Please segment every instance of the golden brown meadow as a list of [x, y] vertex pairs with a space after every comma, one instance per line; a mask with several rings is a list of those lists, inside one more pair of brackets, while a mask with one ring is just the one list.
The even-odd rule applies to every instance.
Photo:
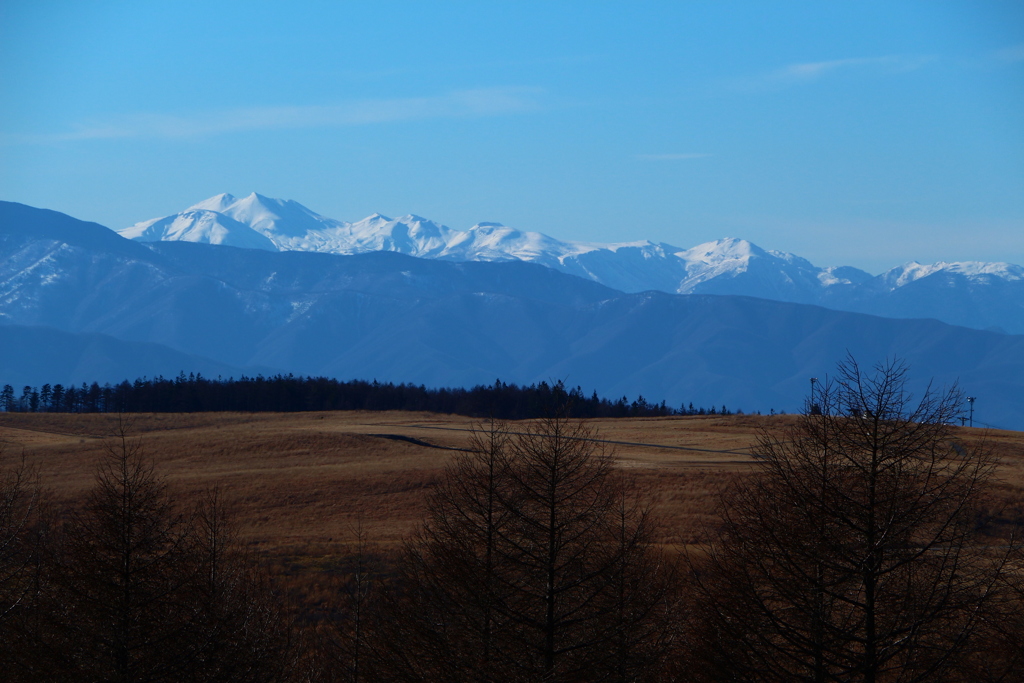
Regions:
[[[345, 554], [358, 526], [372, 543], [392, 548], [423, 521], [426, 497], [452, 455], [467, 447], [478, 420], [459, 416], [406, 412], [324, 412], [316, 413], [241, 413], [141, 414], [130, 417], [132, 432], [183, 505], [208, 488], [219, 487], [234, 511], [241, 537], [275, 563], [298, 573], [314, 570]], [[663, 522], [662, 543], [692, 543], [702, 524], [713, 523], [716, 494], [729, 480], [746, 475], [755, 461], [750, 452], [761, 430], [782, 430], [795, 419], [790, 416], [697, 416], [685, 417], [597, 419], [588, 421], [606, 452], [649, 493]], [[93, 484], [95, 465], [103, 453], [104, 441], [117, 429], [118, 416], [103, 414], [11, 414], [0, 414], [0, 441], [5, 441], [4, 466], [25, 458], [37, 471], [43, 488], [51, 492], [58, 503], [76, 499]], [[999, 494], [1010, 502], [1009, 515], [1021, 514], [1024, 485], [1024, 433], [962, 429], [964, 439], [983, 439], [1001, 460]], [[511, 431], [529, 431], [529, 420], [510, 424]]]

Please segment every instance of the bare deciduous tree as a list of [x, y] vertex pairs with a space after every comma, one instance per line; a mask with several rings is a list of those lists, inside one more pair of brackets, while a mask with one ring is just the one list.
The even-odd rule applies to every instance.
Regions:
[[611, 542], [618, 556], [613, 573], [611, 589], [607, 595], [608, 639], [598, 668], [603, 674], [603, 679], [618, 682], [656, 680], [663, 671], [663, 664], [667, 654], [675, 647], [681, 619], [681, 593], [680, 578], [674, 562], [669, 562], [663, 552], [652, 552], [651, 546], [656, 524], [642, 492], [628, 484], [620, 487], [617, 496]]
[[339, 567], [319, 579], [321, 588], [334, 594], [334, 600], [328, 602], [326, 613], [302, 629], [301, 661], [293, 679], [311, 683], [351, 683], [380, 680], [374, 670], [371, 644], [376, 636], [375, 619], [379, 591], [386, 569], [386, 563], [376, 545], [370, 539], [360, 518], [350, 529], [350, 536]]
[[[12, 468], [0, 471], [0, 622], [19, 604], [26, 590], [25, 581], [31, 553], [30, 541], [27, 537], [33, 521], [38, 511], [39, 493], [33, 482], [33, 472], [22, 463]], [[4, 450], [0, 443], [0, 461]]]
[[181, 653], [181, 644], [190, 642], [191, 608], [186, 597], [186, 586], [193, 577], [194, 539], [187, 516], [174, 508], [167, 494], [165, 484], [156, 476], [152, 465], [143, 457], [141, 442], [128, 436], [128, 424], [122, 423], [116, 436], [107, 445], [107, 454], [98, 468], [95, 485], [82, 508], [74, 511], [64, 526], [62, 547], [57, 550], [50, 606], [54, 617], [52, 627], [61, 644], [60, 673], [68, 677], [123, 682], [181, 679], [191, 652]]
[[194, 681], [227, 682], [242, 680], [257, 683], [283, 680], [287, 677], [291, 642], [290, 628], [269, 584], [269, 580], [256, 558], [237, 540], [236, 531], [220, 491], [216, 488], [209, 491], [196, 512], [192, 526], [194, 575], [186, 588], [186, 597], [193, 610], [189, 632], [191, 657], [189, 678]]
[[637, 543], [648, 544], [649, 538], [637, 539], [621, 533], [620, 481], [613, 475], [611, 460], [595, 445], [593, 433], [582, 423], [556, 419], [541, 420], [512, 443], [512, 465], [509, 469], [511, 525], [501, 536], [502, 561], [515, 569], [507, 583], [511, 594], [505, 611], [516, 627], [514, 633], [523, 655], [518, 664], [528, 676], [560, 676], [565, 679], [598, 678], [595, 666], [617, 630], [618, 609], [612, 596], [625, 585], [619, 572]]
[[499, 572], [499, 535], [510, 523], [508, 480], [510, 434], [502, 423], [491, 422], [487, 429], [474, 433], [469, 454], [460, 456], [447, 468], [439, 486], [428, 502], [429, 520], [405, 548], [396, 568], [395, 588], [384, 595], [386, 619], [382, 620], [376, 642], [383, 646], [379, 657], [388, 676], [408, 680], [466, 680], [495, 681], [508, 679], [510, 635], [508, 621], [500, 618], [501, 604], [508, 595]]
[[[39, 521], [40, 494], [33, 470], [22, 461], [15, 466], [0, 470], [0, 661], [11, 661], [16, 654], [11, 650], [18, 647], [17, 628], [15, 624], [31, 603], [33, 584], [34, 566], [37, 560], [38, 540], [33, 532]], [[4, 465], [4, 444], [0, 441], [0, 465]]]
[[756, 475], [725, 501], [723, 524], [699, 576], [705, 610], [699, 634], [705, 664], [714, 677], [770, 681], [936, 681], [954, 677], [976, 634], [986, 602], [995, 595], [1005, 556], [997, 557], [975, 537], [977, 499], [993, 473], [993, 462], [982, 449], [959, 442], [950, 426], [959, 411], [961, 394], [955, 389], [936, 393], [930, 390], [915, 404], [906, 390], [906, 367], [897, 361], [880, 365], [868, 376], [849, 358], [808, 402], [808, 408], [796, 427], [783, 435], [764, 433], [754, 452], [760, 461]]
[[197, 511], [184, 511], [175, 504], [138, 441], [129, 436], [130, 423], [122, 421], [97, 469], [96, 484], [81, 505], [69, 510], [46, 545], [38, 570], [33, 605], [20, 633], [17, 676], [26, 680], [81, 680], [129, 683], [144, 681], [277, 681], [287, 675], [288, 631], [266, 581], [252, 557], [235, 542], [220, 496], [212, 492]]
[[383, 654], [407, 680], [525, 681], [530, 680], [640, 680], [655, 673], [668, 638], [671, 596], [668, 563], [652, 549], [652, 522], [649, 511], [616, 474], [585, 423], [553, 418], [530, 424], [527, 431], [512, 434], [499, 424], [477, 434], [472, 454], [456, 459], [431, 501], [429, 521], [404, 556], [399, 576], [404, 593], [393, 599], [388, 642], [399, 644]]

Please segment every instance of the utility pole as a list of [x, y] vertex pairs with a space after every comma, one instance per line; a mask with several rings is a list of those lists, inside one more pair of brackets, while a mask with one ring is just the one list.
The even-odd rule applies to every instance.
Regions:
[[969, 423], [972, 428], [973, 426], [973, 420], [974, 404], [977, 397], [969, 396], [968, 395], [967, 400], [969, 404]]
[[811, 414], [820, 414], [821, 410], [819, 405], [815, 403], [814, 394], [815, 386], [818, 379], [817, 377], [810, 377], [810, 408]]

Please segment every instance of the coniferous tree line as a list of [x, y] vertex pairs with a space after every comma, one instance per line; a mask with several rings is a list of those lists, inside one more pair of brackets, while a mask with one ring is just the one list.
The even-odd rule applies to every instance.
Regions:
[[19, 395], [9, 383], [0, 389], [0, 410], [12, 412], [109, 413], [238, 411], [243, 412], [273, 412], [359, 410], [381, 411], [390, 410], [425, 411], [505, 420], [543, 417], [552, 405], [567, 405], [570, 418], [616, 417], [658, 417], [672, 415], [732, 415], [726, 406], [694, 407], [692, 402], [677, 408], [661, 403], [648, 402], [642, 395], [630, 402], [625, 396], [613, 401], [593, 393], [588, 397], [580, 387], [568, 388], [561, 381], [520, 386], [502, 382], [470, 388], [428, 388], [422, 385], [384, 383], [355, 380], [345, 382], [330, 378], [287, 375], [211, 379], [192, 373], [174, 378], [142, 378], [113, 385], [96, 383], [71, 386], [45, 384], [41, 387], [24, 386]]
[[6, 470], [0, 510], [0, 659], [8, 680], [131, 681], [792, 681], [1024, 681], [1024, 558], [1014, 529], [994, 527], [985, 515], [996, 463], [983, 447], [960, 442], [948, 419], [958, 411], [958, 392], [929, 393], [912, 405], [904, 387], [905, 368], [894, 362], [866, 375], [850, 360], [808, 400], [807, 410], [787, 433], [763, 433], [753, 474], [721, 495], [720, 524], [708, 529], [700, 549], [678, 552], [645, 495], [610, 459], [585, 423], [558, 412], [522, 430], [494, 420], [476, 432], [470, 449], [454, 458], [430, 497], [426, 522], [397, 552], [384, 556], [358, 531], [327, 611], [314, 620], [287, 608], [261, 564], [236, 541], [224, 503], [214, 490], [192, 509], [179, 507], [135, 440], [122, 429], [110, 442], [90, 495], [64, 511], [49, 510], [25, 466]]

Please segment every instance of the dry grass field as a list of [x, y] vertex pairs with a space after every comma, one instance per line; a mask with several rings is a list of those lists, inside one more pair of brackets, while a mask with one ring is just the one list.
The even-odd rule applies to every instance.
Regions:
[[[130, 428], [174, 493], [185, 504], [207, 488], [218, 486], [234, 509], [242, 537], [276, 563], [299, 573], [317, 569], [344, 555], [358, 525], [371, 542], [392, 548], [422, 522], [427, 494], [452, 456], [467, 447], [478, 421], [458, 416], [401, 412], [328, 412], [324, 413], [258, 413], [143, 414], [132, 417]], [[663, 543], [687, 543], [702, 523], [711, 519], [717, 491], [732, 478], [746, 474], [754, 461], [749, 451], [762, 429], [784, 430], [793, 417], [712, 416], [593, 420], [589, 422], [601, 447], [651, 495], [664, 522]], [[37, 470], [42, 486], [59, 502], [76, 499], [93, 484], [95, 468], [118, 425], [118, 416], [98, 414], [0, 414], [0, 439], [4, 444], [5, 467], [24, 458]], [[1019, 503], [1024, 486], [1024, 433], [963, 429], [964, 439], [983, 439], [1000, 458], [1001, 494]], [[510, 423], [511, 431], [529, 431], [529, 421]]]

